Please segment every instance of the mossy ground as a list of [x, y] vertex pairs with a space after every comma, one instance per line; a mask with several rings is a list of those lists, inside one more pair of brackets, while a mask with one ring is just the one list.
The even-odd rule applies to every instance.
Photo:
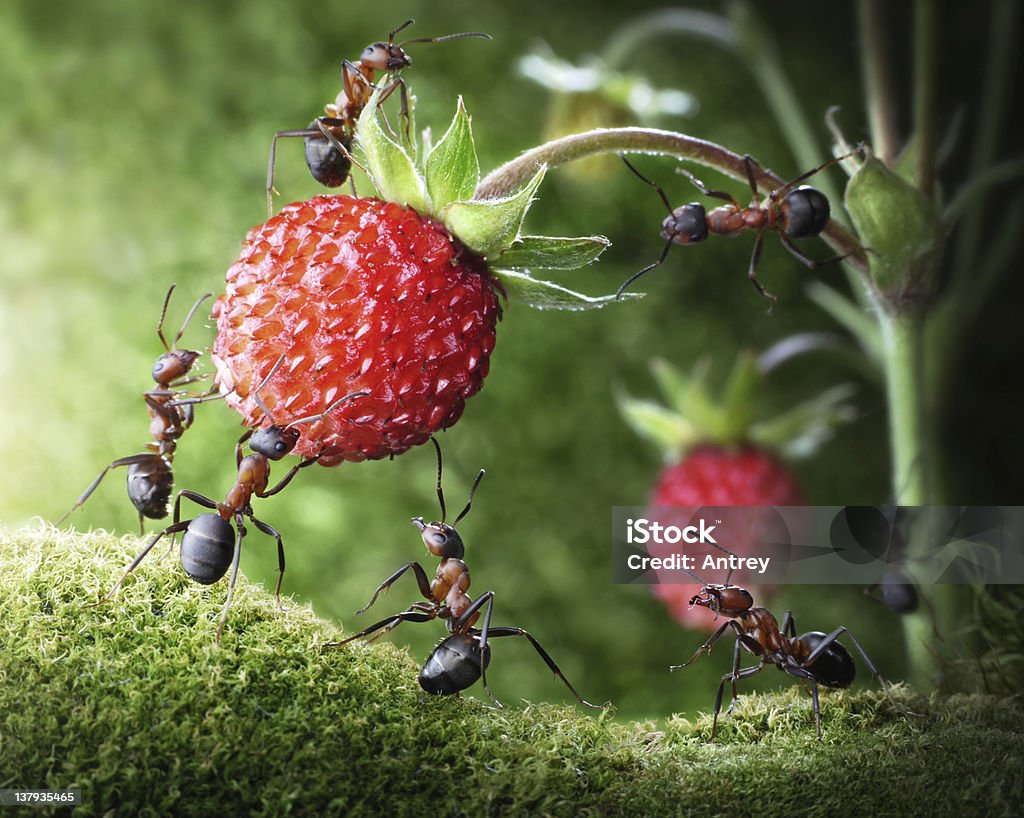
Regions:
[[39, 529], [0, 532], [0, 605], [5, 648], [0, 659], [1, 788], [82, 788], [82, 815], [247, 814], [470, 814], [702, 814], [926, 815], [1015, 814], [1024, 795], [1024, 710], [1012, 701], [977, 696], [925, 699], [900, 690], [897, 695], [926, 718], [906, 720], [877, 691], [829, 695], [823, 701], [824, 741], [815, 742], [808, 698], [796, 685], [785, 694], [743, 696], [733, 717], [723, 720], [718, 741], [709, 744], [710, 717], [627, 724], [569, 707], [512, 703], [500, 712], [471, 697], [435, 699], [418, 690], [415, 661], [388, 643], [321, 653], [317, 646], [339, 634], [302, 605], [280, 613], [271, 594], [241, 579], [221, 646], [213, 640], [225, 590], [223, 581], [209, 590], [188, 582], [173, 557], [159, 559], [162, 546], [132, 576], [114, 601], [86, 610], [111, 585], [140, 546], [137, 538]]

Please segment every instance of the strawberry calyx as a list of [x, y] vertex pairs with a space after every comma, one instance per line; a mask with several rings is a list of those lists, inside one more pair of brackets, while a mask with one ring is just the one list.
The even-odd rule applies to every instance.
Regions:
[[[533, 276], [533, 270], [573, 270], [592, 264], [611, 243], [603, 236], [567, 237], [521, 236], [523, 222], [547, 170], [541, 164], [532, 177], [515, 192], [503, 198], [475, 198], [481, 174], [469, 116], [460, 96], [452, 123], [436, 145], [425, 143], [421, 152], [413, 139], [396, 140], [383, 122], [378, 89], [364, 109], [357, 124], [356, 143], [364, 154], [366, 167], [381, 198], [402, 204], [439, 221], [467, 248], [485, 260], [498, 288], [510, 299], [541, 309], [585, 310], [603, 307], [618, 300], [614, 295], [591, 297]], [[639, 296], [628, 294], [619, 301]]]

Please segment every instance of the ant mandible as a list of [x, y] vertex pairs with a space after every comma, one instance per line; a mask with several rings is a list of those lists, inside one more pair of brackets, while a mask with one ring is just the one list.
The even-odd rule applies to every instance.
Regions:
[[[704, 607], [728, 619], [683, 664], [670, 666], [672, 671], [688, 667], [704, 653], [710, 653], [714, 645], [730, 627], [736, 635], [732, 671], [722, 675], [715, 701], [712, 735], [714, 741], [726, 681], [732, 684], [732, 698], [726, 715], [731, 713], [737, 697], [736, 681], [754, 676], [770, 664], [795, 677], [807, 680], [810, 687], [818, 741], [822, 739], [818, 684], [833, 688], [848, 688], [856, 676], [856, 667], [850, 653], [838, 640], [839, 635], [846, 634], [896, 710], [904, 715], [920, 716], [896, 702], [889, 686], [852, 633], [843, 625], [828, 634], [813, 630], [798, 637], [792, 611], [786, 611], [781, 628], [775, 618], [766, 608], [754, 606], [753, 596], [745, 588], [729, 584], [729, 575], [724, 585], [707, 583], [685, 568], [686, 573], [704, 587], [690, 599], [690, 605]], [[740, 669], [741, 648], [761, 659], [758, 665]], [[727, 549], [716, 545], [718, 549], [732, 555]]]
[[342, 89], [334, 101], [325, 106], [325, 115], [315, 118], [306, 129], [278, 131], [273, 137], [269, 159], [267, 183], [268, 215], [273, 213], [272, 201], [274, 186], [276, 143], [279, 138], [304, 138], [306, 163], [314, 180], [328, 187], [338, 187], [346, 181], [354, 161], [350, 152], [358, 119], [376, 89], [374, 82], [377, 72], [387, 72], [392, 78], [382, 90], [380, 102], [388, 98], [396, 89], [400, 89], [401, 113], [408, 129], [408, 93], [406, 84], [398, 74], [412, 63], [403, 46], [418, 43], [434, 43], [463, 38], [493, 39], [489, 35], [479, 32], [466, 32], [436, 37], [413, 38], [395, 44], [394, 36], [416, 21], [409, 19], [388, 34], [387, 41], [372, 43], [364, 49], [357, 63], [344, 59], [341, 68]]
[[[491, 627], [494, 592], [487, 591], [474, 601], [469, 597], [470, 573], [464, 560], [464, 542], [454, 527], [470, 512], [476, 490], [485, 473], [482, 469], [471, 487], [467, 504], [450, 526], [446, 522], [446, 508], [442, 487], [442, 458], [440, 444], [431, 436], [438, 457], [437, 494], [441, 511], [441, 521], [426, 524], [421, 516], [410, 521], [419, 530], [428, 552], [441, 559], [433, 580], [429, 580], [425, 569], [416, 561], [407, 563], [379, 585], [369, 602], [355, 614], [365, 613], [406, 571], [413, 570], [420, 591], [426, 602], [415, 602], [406, 610], [380, 621], [342, 641], [326, 643], [323, 647], [339, 647], [358, 639], [370, 636], [369, 642], [390, 631], [403, 622], [425, 622], [439, 618], [444, 620], [450, 635], [435, 647], [427, 659], [418, 677], [421, 688], [432, 695], [455, 695], [481, 679], [487, 696], [499, 707], [503, 706], [492, 694], [487, 684], [485, 672], [490, 660], [489, 640], [496, 637], [521, 636], [529, 641], [552, 672], [559, 677], [580, 703], [588, 707], [601, 709], [582, 698], [538, 641], [526, 630], [516, 627]], [[485, 606], [481, 628], [473, 628]]]
[[818, 262], [804, 255], [791, 240], [818, 236], [830, 220], [830, 206], [827, 197], [817, 189], [800, 183], [860, 151], [862, 146], [826, 162], [768, 193], [765, 199], [761, 201], [756, 178], [757, 161], [748, 155], [744, 157], [744, 168], [752, 194], [751, 204], [743, 208], [729, 192], [709, 189], [688, 170], [679, 167], [676, 171], [687, 177], [703, 195], [724, 200], [728, 203], [706, 213], [703, 204], [692, 202], [673, 209], [664, 191], [658, 184], [644, 176], [622, 155], [622, 160], [637, 177], [656, 190], [670, 215], [663, 221], [661, 235], [666, 243], [659, 258], [627, 279], [616, 292], [617, 299], [636, 280], [665, 261], [672, 244], [688, 245], [705, 241], [709, 233], [729, 237], [736, 236], [744, 230], [757, 231], [747, 275], [758, 292], [771, 303], [769, 313], [778, 299], [763, 287], [756, 276], [765, 230], [777, 233], [783, 246], [804, 265], [812, 269], [842, 260], [846, 256], [836, 256]]
[[166, 351], [155, 361], [152, 374], [157, 387], [142, 393], [151, 419], [150, 431], [153, 441], [146, 444], [147, 452], [116, 459], [104, 468], [68, 511], [58, 519], [56, 525], [60, 525], [71, 513], [85, 503], [111, 469], [127, 466], [127, 492], [130, 500], [139, 513], [140, 533], [144, 532], [144, 518], [162, 519], [167, 516], [170, 496], [173, 486], [173, 459], [178, 440], [191, 425], [194, 418], [192, 405], [180, 406], [175, 401], [184, 394], [179, 388], [202, 378], [187, 376], [201, 353], [193, 350], [179, 349], [177, 345], [199, 307], [213, 293], [206, 293], [198, 299], [189, 311], [171, 345], [167, 341], [162, 330], [168, 306], [176, 285], [170, 285], [157, 326], [157, 334]]
[[[199, 584], [210, 585], [220, 580], [231, 566], [227, 595], [215, 639], [220, 643], [238, 574], [242, 543], [247, 531], [244, 522], [247, 517], [257, 529], [276, 540], [278, 548], [279, 576], [276, 591], [278, 606], [282, 608], [280, 594], [285, 568], [285, 558], [282, 536], [276, 529], [255, 517], [251, 505], [251, 497], [265, 498], [275, 495], [285, 488], [300, 470], [318, 462], [319, 456], [305, 457], [269, 490], [270, 462], [280, 460], [294, 449], [301, 437], [297, 425], [320, 420], [350, 399], [365, 396], [368, 392], [350, 393], [332, 403], [321, 413], [295, 420], [284, 426], [274, 423], [270, 412], [259, 399], [258, 391], [264, 387], [284, 360], [282, 354], [254, 393], [271, 424], [267, 428], [247, 430], [235, 444], [237, 479], [221, 504], [191, 490], [180, 490], [175, 497], [173, 522], [149, 541], [106, 596], [89, 607], [94, 607], [112, 599], [123, 582], [165, 535], [172, 535], [171, 548], [178, 533], [183, 532], [180, 551], [180, 561], [187, 575]], [[183, 497], [216, 513], [203, 513], [190, 520], [180, 521], [180, 504]], [[253, 453], [243, 456], [243, 446], [247, 441]], [[189, 402], [203, 402], [202, 396]]]

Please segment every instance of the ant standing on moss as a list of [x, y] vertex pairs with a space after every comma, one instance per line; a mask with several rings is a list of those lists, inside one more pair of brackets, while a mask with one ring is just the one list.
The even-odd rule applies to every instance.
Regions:
[[167, 343], [163, 330], [168, 305], [176, 285], [170, 285], [157, 326], [157, 335], [165, 349], [153, 366], [152, 375], [157, 387], [142, 393], [151, 419], [150, 433], [154, 441], [146, 445], [148, 452], [116, 459], [104, 468], [69, 510], [56, 521], [59, 526], [70, 514], [85, 503], [111, 469], [127, 466], [127, 492], [130, 500], [139, 513], [140, 534], [144, 532], [144, 518], [163, 519], [168, 515], [168, 505], [173, 485], [173, 459], [178, 440], [191, 425], [195, 416], [191, 405], [182, 406], [176, 400], [185, 394], [179, 388], [202, 378], [187, 376], [201, 353], [176, 347], [199, 307], [213, 293], [206, 293], [198, 299], [189, 311], [171, 345]]
[[325, 115], [315, 118], [306, 129], [278, 131], [273, 138], [270, 152], [267, 182], [268, 215], [272, 215], [273, 207], [276, 144], [279, 138], [304, 137], [306, 163], [313, 178], [327, 187], [338, 187], [346, 181], [354, 161], [350, 152], [358, 119], [377, 87], [373, 82], [379, 71], [391, 75], [391, 81], [382, 89], [380, 103], [400, 88], [401, 112], [408, 130], [408, 91], [404, 80], [397, 75], [412, 62], [404, 50], [405, 45], [417, 43], [434, 43], [463, 38], [492, 39], [488, 34], [477, 32], [467, 32], [429, 38], [416, 38], [394, 43], [395, 35], [413, 23], [411, 18], [389, 33], [387, 41], [372, 43], [364, 49], [357, 63], [346, 60], [341, 65], [342, 88], [334, 102], [325, 106]]
[[[744, 588], [729, 584], [730, 571], [724, 584], [706, 583], [691, 571], [683, 570], [704, 587], [690, 599], [690, 605], [704, 607], [728, 619], [683, 664], [670, 666], [670, 671], [685, 668], [708, 652], [730, 627], [736, 635], [732, 670], [721, 677], [715, 701], [712, 740], [716, 737], [718, 716], [721, 710], [725, 683], [731, 682], [732, 698], [727, 714], [731, 713], [737, 697], [736, 681], [754, 676], [770, 664], [789, 674], [807, 681], [810, 687], [818, 741], [822, 739], [818, 685], [834, 688], [848, 688], [857, 674], [852, 656], [837, 638], [845, 633], [858, 651], [870, 672], [877, 680], [894, 708], [903, 715], [919, 716], [894, 700], [889, 686], [852, 633], [843, 625], [828, 634], [814, 630], [797, 637], [795, 622], [791, 612], [787, 610], [780, 628], [776, 619], [765, 607], [755, 607], [752, 595]], [[746, 668], [740, 668], [741, 648], [760, 659], [759, 664]], [[718, 549], [728, 554], [733, 553], [716, 544]]]
[[769, 312], [778, 299], [761, 285], [757, 277], [757, 268], [766, 229], [777, 233], [784, 247], [805, 266], [812, 269], [842, 260], [846, 256], [836, 256], [818, 262], [804, 255], [791, 240], [818, 236], [830, 220], [830, 206], [827, 197], [817, 189], [800, 183], [860, 151], [862, 146], [829, 161], [799, 176], [782, 186], [771, 191], [761, 201], [756, 178], [757, 161], [748, 155], [744, 157], [744, 167], [752, 195], [751, 205], [743, 208], [729, 192], [709, 189], [688, 170], [678, 167], [677, 172], [687, 177], [703, 195], [728, 202], [706, 213], [703, 204], [692, 202], [673, 209], [664, 191], [659, 185], [641, 174], [624, 156], [619, 157], [633, 173], [657, 192], [670, 214], [663, 222], [661, 234], [666, 243], [659, 258], [627, 279], [616, 292], [617, 299], [636, 280], [665, 261], [672, 244], [688, 245], [703, 242], [711, 234], [732, 237], [747, 229], [757, 232], [747, 275], [757, 291], [772, 303]]
[[[258, 392], [266, 385], [285, 359], [282, 354], [254, 393], [271, 424], [268, 428], [246, 430], [234, 446], [238, 478], [221, 504], [199, 493], [187, 490], [180, 490], [175, 497], [173, 522], [149, 541], [106, 596], [89, 607], [94, 607], [112, 599], [123, 582], [165, 535], [172, 535], [171, 548], [178, 533], [183, 532], [179, 559], [187, 575], [199, 584], [210, 585], [222, 578], [230, 566], [232, 571], [228, 589], [217, 632], [217, 643], [221, 639], [238, 574], [242, 544], [247, 531], [244, 523], [246, 518], [263, 533], [276, 539], [279, 559], [279, 576], [276, 591], [278, 605], [281, 609], [280, 592], [286, 566], [282, 537], [277, 530], [255, 517], [251, 504], [252, 497], [265, 498], [275, 495], [285, 488], [299, 471], [318, 462], [319, 456], [305, 457], [273, 487], [268, 489], [271, 462], [280, 460], [294, 449], [301, 437], [297, 425], [319, 420], [349, 400], [370, 394], [366, 392], [353, 392], [335, 401], [321, 413], [295, 420], [284, 427], [274, 423], [270, 412], [259, 398]], [[212, 511], [185, 521], [180, 521], [180, 505], [182, 496]], [[182, 402], [189, 404], [205, 401], [203, 396]], [[247, 441], [252, 452], [243, 457], [243, 446]]]
[[[560, 678], [580, 703], [588, 707], [601, 709], [582, 698], [536, 639], [526, 630], [516, 627], [494, 627], [490, 625], [494, 592], [487, 591], [474, 601], [466, 594], [471, 583], [468, 567], [463, 560], [464, 543], [454, 527], [470, 512], [474, 494], [485, 473], [482, 469], [471, 487], [467, 504], [451, 525], [446, 524], [446, 508], [442, 487], [442, 458], [440, 446], [435, 438], [430, 437], [438, 455], [437, 492], [441, 513], [440, 522], [425, 523], [421, 516], [410, 521], [420, 531], [423, 542], [430, 553], [441, 560], [432, 582], [419, 562], [408, 562], [379, 585], [371, 599], [356, 615], [364, 612], [407, 571], [413, 570], [420, 591], [426, 602], [415, 602], [406, 610], [384, 619], [341, 641], [325, 643], [324, 648], [339, 647], [358, 639], [370, 636], [370, 642], [405, 622], [425, 622], [439, 618], [445, 621], [450, 636], [437, 645], [426, 661], [419, 675], [421, 689], [434, 695], [454, 695], [482, 679], [485, 692], [498, 707], [502, 706], [489, 690], [485, 674], [490, 658], [489, 640], [496, 637], [521, 636], [529, 641], [553, 673]], [[479, 629], [473, 627], [485, 607], [482, 624]]]

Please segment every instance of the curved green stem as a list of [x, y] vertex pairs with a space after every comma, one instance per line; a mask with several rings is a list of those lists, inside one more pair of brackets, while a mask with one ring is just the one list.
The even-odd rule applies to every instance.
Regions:
[[934, 0], [918, 0], [915, 10], [914, 95], [914, 113], [916, 149], [915, 170], [915, 183], [919, 190], [929, 199], [933, 198], [935, 169], [936, 133], [936, 10]]
[[859, 27], [861, 34], [862, 73], [866, 94], [866, 104], [869, 116], [872, 148], [881, 161], [889, 168], [893, 165], [899, 150], [899, 137], [896, 124], [897, 120], [890, 66], [884, 44], [883, 0], [860, 0], [858, 7]]
[[[532, 177], [540, 166], [556, 167], [582, 158], [605, 153], [639, 153], [668, 155], [690, 160], [714, 169], [739, 181], [747, 180], [744, 157], [714, 143], [674, 132], [647, 128], [630, 127], [610, 129], [598, 129], [557, 139], [532, 149], [492, 171], [478, 184], [475, 199], [491, 199], [510, 195]], [[820, 235], [839, 253], [847, 256], [846, 261], [858, 274], [865, 287], [874, 294], [875, 288], [869, 276], [867, 257], [858, 240], [833, 219]], [[761, 167], [755, 173], [759, 188], [767, 191], [783, 186], [787, 181]]]

